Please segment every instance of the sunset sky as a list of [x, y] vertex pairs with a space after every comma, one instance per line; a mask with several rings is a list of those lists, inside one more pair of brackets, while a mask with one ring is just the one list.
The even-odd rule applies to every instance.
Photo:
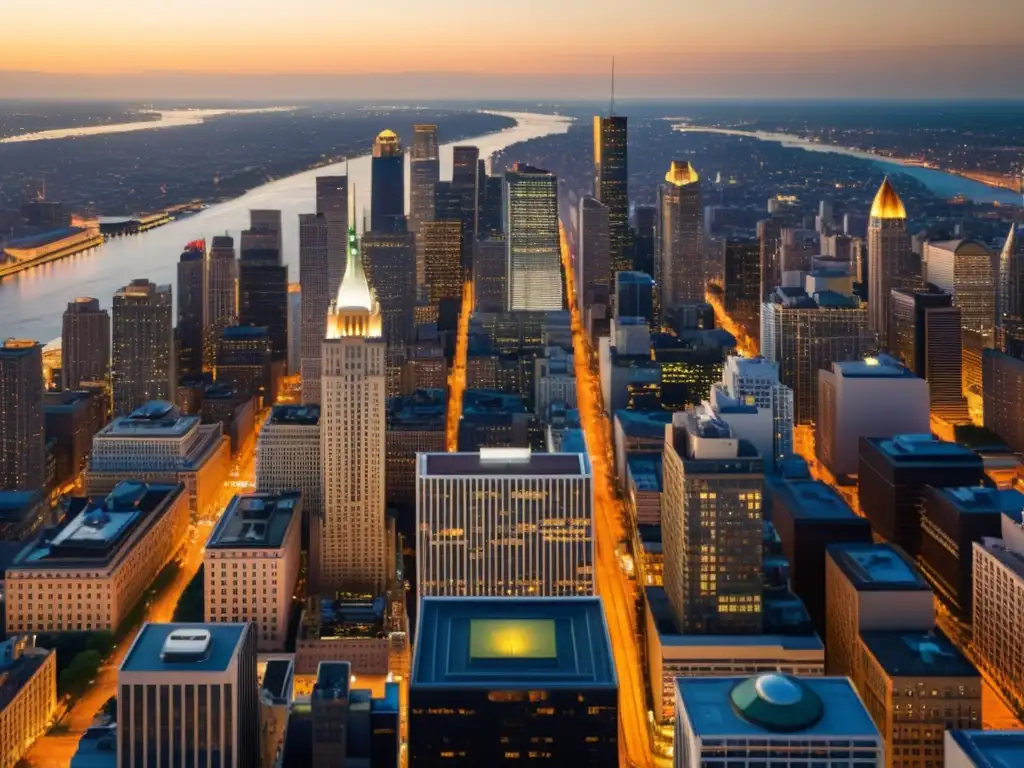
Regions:
[[200, 74], [217, 74], [222, 84], [251, 81], [241, 75], [292, 75], [284, 81], [311, 89], [361, 90], [353, 75], [381, 75], [397, 89], [412, 87], [412, 75], [427, 73], [439, 96], [489, 86], [509, 95], [542, 78], [545, 94], [586, 95], [604, 81], [610, 55], [615, 54], [624, 96], [684, 96], [721, 88], [727, 96], [764, 92], [766, 76], [779, 79], [771, 89], [782, 95], [839, 88], [843, 95], [892, 95], [894, 90], [993, 94], [1024, 95], [1019, 73], [1024, 51], [1019, 35], [1024, 22], [1024, 3], [1019, 0], [770, 0], [394, 0], [390, 3], [341, 0], [135, 0], [2, 0], [4, 41], [0, 49], [0, 97], [19, 87], [36, 89], [61, 88], [60, 79], [16, 73], [74, 73], [90, 84], [162, 81], [186, 88]]

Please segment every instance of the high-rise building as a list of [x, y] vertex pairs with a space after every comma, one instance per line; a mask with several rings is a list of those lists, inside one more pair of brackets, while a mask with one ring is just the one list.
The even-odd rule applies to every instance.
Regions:
[[629, 236], [629, 223], [627, 117], [613, 114], [607, 117], [594, 116], [594, 198], [607, 207], [611, 274], [634, 269]]
[[417, 458], [417, 594], [421, 596], [480, 597], [524, 596], [551, 597], [590, 595], [594, 593], [594, 547], [592, 475], [586, 453], [535, 454], [528, 449], [484, 448], [477, 453], [444, 453], [420, 454]]
[[460, 202], [462, 229], [462, 262], [464, 267], [469, 268], [471, 263], [473, 245], [479, 232], [479, 206], [480, 202], [479, 177], [479, 148], [475, 146], [463, 146], [453, 146], [453, 171], [451, 189], [459, 196]]
[[265, 240], [266, 246], [276, 250], [280, 258], [283, 248], [283, 236], [282, 211], [274, 209], [250, 209], [250, 228], [259, 233], [266, 236]]
[[[678, 629], [685, 633], [759, 633], [762, 626], [762, 528], [761, 501], [765, 462], [749, 442], [735, 437], [728, 426], [703, 406], [674, 416], [672, 425], [666, 425], [663, 459], [662, 531], [665, 564], [664, 583]], [[728, 578], [720, 578], [721, 568], [727, 568]]]
[[896, 435], [929, 433], [930, 429], [928, 383], [887, 355], [856, 361], [832, 362], [830, 370], [819, 370], [815, 447], [817, 457], [833, 475], [837, 477], [855, 475], [859, 468], [859, 442], [862, 437], [891, 437]]
[[632, 234], [633, 238], [633, 269], [651, 275], [655, 275], [656, 265], [656, 255], [655, 251], [657, 216], [657, 207], [648, 205], [636, 205], [633, 210]]
[[7, 339], [0, 349], [0, 489], [16, 491], [34, 491], [46, 486], [46, 446], [43, 407], [43, 385], [42, 346], [35, 341]]
[[385, 346], [380, 309], [364, 274], [355, 228], [350, 226], [346, 275], [330, 308], [322, 351], [322, 400], [320, 424], [324, 511], [319, 539], [322, 550], [317, 583], [327, 590], [367, 591], [380, 595], [388, 583], [389, 564], [386, 560], [385, 487], [384, 483], [386, 404]]
[[135, 637], [118, 671], [118, 765], [122, 768], [153, 768], [164, 765], [184, 766], [190, 764], [242, 768], [259, 765], [259, 699], [256, 658], [256, 630], [253, 624], [145, 624]]
[[425, 273], [429, 299], [432, 305], [437, 305], [444, 301], [456, 301], [461, 299], [463, 290], [462, 241], [462, 225], [460, 221], [449, 219], [439, 219], [422, 223], [416, 240], [422, 243]]
[[268, 407], [275, 402], [279, 388], [280, 366], [272, 361], [272, 349], [268, 331], [265, 327], [245, 326], [233, 326], [224, 330], [219, 341], [216, 362], [216, 383], [231, 386], [241, 399], [257, 398], [257, 408]]
[[483, 237], [475, 243], [473, 260], [474, 310], [481, 312], [500, 312], [504, 311], [507, 295], [506, 262], [506, 244], [504, 235], [497, 234]]
[[[404, 157], [400, 140], [397, 134], [388, 128], [379, 133], [375, 140], [372, 152], [371, 167], [371, 229], [376, 232], [393, 232], [402, 230], [404, 215]], [[350, 228], [355, 223], [350, 221]]]
[[677, 680], [674, 768], [702, 768], [713, 765], [734, 765], [738, 768], [753, 768], [764, 765], [815, 765], [821, 768], [886, 768], [885, 749], [879, 732], [850, 680], [841, 677], [803, 678], [767, 673], [752, 677], [690, 677]]
[[756, 239], [746, 239], [730, 238], [725, 243], [724, 280], [724, 308], [727, 315], [742, 328], [747, 335], [757, 339], [759, 332], [760, 309], [762, 300], [761, 291], [760, 242]]
[[563, 306], [557, 189], [557, 179], [553, 173], [517, 162], [506, 174], [505, 217], [507, 240], [508, 310], [559, 311]]
[[438, 453], [445, 451], [446, 409], [446, 395], [444, 389], [420, 389], [407, 396], [390, 397], [388, 401], [386, 446], [387, 452], [386, 472], [388, 504], [404, 509], [414, 509], [416, 500], [416, 467], [418, 454]]
[[952, 305], [952, 297], [945, 292], [896, 289], [891, 292], [888, 350], [914, 373], [928, 382], [931, 410], [955, 423], [966, 418], [966, 402], [963, 396], [962, 379], [962, 355], [957, 353], [962, 344], [961, 311]]
[[581, 308], [588, 308], [596, 304], [608, 304], [614, 275], [611, 262], [611, 245], [609, 229], [609, 207], [596, 199], [587, 196], [580, 198], [579, 207], [576, 263], [574, 267], [577, 280], [576, 291]]
[[440, 174], [437, 126], [432, 124], [415, 124], [413, 142], [410, 152], [410, 204], [408, 230], [417, 236], [416, 243], [416, 269], [415, 276], [417, 285], [425, 283], [425, 273], [423, 255], [419, 234], [422, 222], [434, 220], [435, 188], [440, 179]]
[[480, 235], [488, 235], [492, 237], [505, 234], [505, 228], [503, 222], [504, 200], [504, 190], [505, 186], [504, 177], [500, 175], [489, 175], [485, 178], [483, 200], [480, 219]]
[[720, 384], [714, 386], [745, 406], [759, 409], [770, 409], [772, 416], [771, 454], [767, 456], [767, 451], [761, 451], [767, 468], [773, 468], [778, 461], [791, 457], [793, 453], [793, 427], [794, 423], [793, 404], [794, 397], [792, 389], [780, 382], [779, 365], [760, 357], [750, 359], [730, 354], [725, 360]]
[[379, 302], [382, 319], [383, 336], [388, 347], [405, 348], [413, 339], [414, 309], [416, 298], [416, 235], [402, 232], [388, 233], [371, 232], [363, 234], [361, 245], [364, 270], [371, 289]]
[[886, 177], [877, 193], [870, 211], [868, 234], [868, 298], [869, 330], [876, 334], [883, 344], [889, 339], [888, 328], [889, 308], [892, 288], [916, 289], [920, 281], [911, 249], [910, 237], [906, 227], [906, 210], [900, 198]]
[[204, 367], [212, 368], [215, 360], [217, 344], [224, 329], [238, 322], [238, 263], [235, 256], [234, 241], [229, 235], [214, 236], [208, 255], [206, 282], [206, 305], [204, 319], [204, 350], [203, 357]]
[[1017, 358], [1024, 358], [1024, 234], [1019, 229], [1019, 225], [1015, 223], [1011, 225], [1009, 233], [999, 254], [998, 267], [996, 326], [996, 347]]
[[109, 312], [100, 309], [98, 298], [80, 297], [69, 303], [63, 316], [62, 327], [62, 388], [66, 390], [78, 389], [84, 382], [108, 382], [110, 370], [110, 349], [111, 329]]
[[127, 414], [150, 400], [173, 400], [177, 382], [175, 364], [171, 285], [158, 286], [144, 279], [137, 279], [119, 290], [113, 297], [113, 351], [111, 372], [113, 396], [113, 410], [115, 414]]
[[44, 394], [43, 408], [46, 440], [53, 447], [47, 449], [54, 459], [54, 484], [59, 487], [74, 479], [86, 466], [94, 435], [106, 424], [109, 417], [109, 398], [105, 388], [95, 387], [88, 390], [68, 390]]
[[760, 252], [760, 292], [762, 301], [767, 300], [782, 283], [781, 254], [782, 220], [776, 217], [772, 217], [758, 222], [757, 229]]
[[599, 598], [449, 598], [427, 597], [422, 600], [409, 691], [408, 753], [411, 766], [432, 766], [442, 763], [463, 766], [496, 765], [510, 760], [543, 759], [562, 766], [573, 762], [605, 768], [619, 765], [618, 687], [606, 620]]
[[176, 372], [179, 377], [194, 377], [202, 375], [207, 281], [205, 242], [201, 240], [189, 243], [181, 254], [177, 268], [177, 322], [176, 327], [177, 349], [177, 367]]
[[648, 273], [633, 271], [615, 273], [615, 315], [616, 319], [627, 317], [641, 317], [645, 319], [649, 327], [655, 328], [654, 305], [655, 286], [652, 277]]
[[704, 270], [704, 244], [701, 224], [702, 210], [699, 176], [691, 164], [685, 161], [673, 161], [662, 185], [658, 189], [658, 202], [659, 220], [657, 230], [657, 245], [655, 281], [659, 284], [662, 311], [666, 312], [679, 302], [704, 301], [705, 293]]
[[348, 179], [347, 175], [336, 176], [316, 177], [316, 213], [324, 217], [327, 225], [327, 303], [324, 308], [324, 316], [331, 297], [335, 294], [344, 274], [346, 259], [349, 208]]
[[303, 403], [320, 403], [320, 379], [321, 347], [326, 328], [327, 312], [336, 289], [330, 283], [330, 227], [327, 217], [321, 214], [299, 214], [299, 260], [301, 303], [301, 335], [300, 366]]
[[1024, 361], [1005, 353], [993, 350], [986, 350], [983, 355], [984, 426], [996, 434], [1016, 452], [1024, 452]]
[[[239, 325], [267, 327], [270, 337], [274, 361], [287, 361], [288, 268], [282, 261], [280, 218], [280, 211], [251, 211], [251, 227], [241, 233], [241, 253], [239, 267]], [[276, 213], [276, 226], [272, 215]]]
[[992, 343], [996, 306], [997, 280], [993, 268], [994, 255], [984, 244], [973, 240], [926, 242], [923, 258], [926, 271], [925, 282], [952, 296], [952, 305], [960, 309], [963, 328], [982, 337], [988, 345]]

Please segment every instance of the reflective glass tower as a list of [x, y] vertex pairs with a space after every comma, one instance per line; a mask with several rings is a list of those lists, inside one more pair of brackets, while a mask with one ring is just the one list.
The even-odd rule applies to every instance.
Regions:
[[628, 173], [627, 153], [627, 120], [625, 116], [611, 115], [607, 117], [594, 116], [594, 197], [608, 208], [609, 232], [612, 273], [633, 269], [629, 232]]
[[404, 213], [404, 161], [401, 143], [397, 134], [387, 129], [377, 135], [373, 148], [371, 164], [371, 229], [376, 232], [392, 232], [401, 230]]
[[505, 215], [507, 237], [509, 310], [560, 311], [563, 307], [557, 192], [557, 179], [552, 172], [518, 163], [505, 173], [506, 186]]

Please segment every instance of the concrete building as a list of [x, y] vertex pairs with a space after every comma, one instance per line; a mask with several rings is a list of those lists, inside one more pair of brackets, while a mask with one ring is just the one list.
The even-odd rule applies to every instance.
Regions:
[[433, 220], [435, 203], [434, 197], [436, 185], [440, 179], [437, 126], [432, 124], [416, 124], [414, 128], [414, 135], [410, 153], [410, 200], [408, 230], [417, 235], [416, 284], [425, 283], [425, 274], [418, 235], [423, 222]]
[[289, 713], [294, 695], [294, 659], [271, 659], [266, 662], [264, 675], [260, 683], [259, 696], [260, 729], [259, 734], [260, 768], [274, 768], [283, 752], [284, 741], [288, 726]]
[[111, 354], [111, 328], [109, 311], [100, 309], [98, 298], [80, 297], [68, 304], [62, 320], [61, 346], [62, 354], [61, 373], [63, 390], [77, 390], [84, 382], [109, 382]]
[[408, 752], [411, 766], [428, 766], [443, 762], [461, 766], [495, 765], [504, 761], [529, 759], [530, 752], [559, 766], [577, 761], [584, 765], [608, 767], [619, 765], [618, 684], [604, 612], [599, 598], [426, 598], [421, 603], [419, 631], [409, 688], [409, 727]]
[[123, 480], [139, 480], [152, 483], [185, 484], [190, 510], [201, 518], [214, 519], [220, 512], [221, 494], [230, 464], [230, 445], [220, 423], [202, 424], [199, 416], [184, 416], [170, 403], [155, 401], [146, 404], [127, 416], [117, 418], [95, 435], [86, 476], [86, 488], [89, 495], [102, 495], [110, 492]]
[[728, 396], [759, 408], [771, 410], [773, 421], [772, 455], [764, 457], [770, 469], [777, 461], [793, 455], [793, 390], [780, 382], [779, 363], [772, 363], [762, 357], [747, 358], [733, 355], [726, 358], [720, 386]]
[[1020, 230], [1020, 224], [1013, 222], [998, 258], [997, 267], [996, 345], [997, 349], [1019, 358], [1024, 354], [1024, 234]]
[[179, 258], [177, 269], [176, 321], [175, 330], [177, 356], [176, 373], [179, 377], [192, 377], [201, 376], [203, 369], [203, 349], [206, 301], [205, 297], [207, 276], [206, 263], [206, 248], [204, 239], [188, 243]]
[[46, 733], [57, 705], [56, 666], [56, 651], [31, 646], [26, 635], [15, 635], [0, 644], [0, 731], [3, 735], [3, 749], [0, 755], [0, 768], [16, 768], [37, 738]]
[[694, 167], [687, 161], [673, 161], [663, 183], [658, 189], [658, 222], [656, 232], [656, 258], [654, 280], [660, 287], [660, 306], [665, 313], [679, 302], [703, 302], [705, 295], [704, 270], [704, 241], [701, 223], [702, 204], [699, 177]]
[[389, 628], [392, 618], [384, 595], [377, 595], [342, 592], [333, 597], [311, 597], [307, 599], [302, 615], [296, 642], [295, 673], [301, 676], [315, 675], [319, 664], [344, 659], [351, 663], [354, 675], [386, 675], [389, 670], [390, 649]]
[[601, 337], [598, 344], [599, 370], [602, 399], [605, 411], [611, 413], [627, 408], [629, 404], [631, 385], [642, 387], [661, 384], [661, 366], [652, 359], [652, 346], [649, 328], [641, 318], [620, 318], [612, 323], [611, 337]]
[[613, 276], [609, 227], [609, 207], [593, 197], [583, 196], [579, 202], [579, 230], [577, 236], [578, 248], [574, 267], [577, 280], [576, 290], [581, 308], [589, 308], [596, 304], [609, 304]]
[[112, 315], [113, 339], [111, 372], [114, 414], [125, 415], [151, 400], [172, 400], [177, 382], [171, 285], [158, 286], [144, 279], [134, 280], [114, 294]]
[[[390, 232], [399, 231], [404, 226], [405, 200], [404, 157], [400, 139], [394, 131], [386, 129], [378, 133], [373, 146], [371, 164], [371, 229], [376, 232]], [[354, 227], [355, 222], [349, 222], [350, 229]]]
[[883, 741], [856, 690], [848, 679], [836, 677], [802, 679], [781, 674], [767, 673], [752, 677], [715, 677], [679, 678], [676, 690], [677, 712], [673, 765], [677, 768], [698, 768], [718, 764], [747, 768], [770, 764], [789, 765], [815, 764], [827, 768], [846, 768], [853, 765], [874, 768], [887, 766]]
[[86, 468], [94, 436], [107, 423], [109, 402], [105, 390], [98, 389], [90, 391], [63, 391], [44, 395], [43, 412], [47, 442], [55, 440], [52, 452], [55, 458], [55, 484], [59, 487], [72, 480]]
[[665, 443], [665, 427], [672, 422], [673, 414], [666, 411], [645, 411], [626, 409], [616, 410], [613, 421], [615, 468], [615, 476], [621, 483], [626, 476], [627, 470], [627, 456], [634, 452], [662, 455]]
[[994, 254], [982, 243], [972, 240], [956, 240], [952, 241], [928, 241], [925, 245], [923, 260], [926, 269], [925, 281], [952, 296], [953, 306], [960, 309], [963, 328], [981, 338], [987, 345], [991, 345], [994, 339], [997, 285]]
[[198, 765], [220, 765], [224, 768], [246, 768], [259, 764], [259, 697], [257, 679], [255, 632], [250, 624], [164, 624], [146, 623], [136, 636], [118, 672], [118, 765], [122, 768], [155, 768], [162, 765], [188, 765], [193, 757]]
[[1019, 359], [995, 350], [986, 350], [982, 357], [983, 381], [984, 427], [996, 434], [1010, 446], [1015, 452], [1024, 453], [1024, 359]]
[[497, 597], [509, 595], [543, 597], [592, 595], [594, 591], [594, 538], [592, 474], [586, 454], [536, 454], [527, 449], [483, 449], [478, 453], [420, 454], [417, 459], [417, 592], [418, 596]]
[[833, 362], [830, 370], [819, 370], [818, 389], [818, 414], [816, 422], [815, 449], [817, 456], [834, 476], [855, 475], [859, 467], [859, 442], [862, 437], [884, 438], [902, 434], [922, 434], [930, 432], [929, 385], [891, 357], [884, 355], [855, 361]]
[[43, 409], [43, 387], [42, 346], [35, 341], [7, 339], [0, 349], [0, 489], [19, 491], [33, 491], [46, 486], [46, 456], [45, 425]]
[[535, 412], [545, 419], [552, 404], [560, 403], [571, 409], [576, 407], [576, 382], [574, 356], [559, 347], [545, 349], [545, 356], [534, 359], [534, 382], [535, 386], [534, 405]]
[[390, 348], [403, 348], [414, 339], [414, 309], [418, 284], [415, 282], [416, 254], [415, 236], [409, 232], [393, 233], [364, 233], [361, 244], [363, 264], [367, 280], [380, 306], [383, 338]]
[[488, 237], [477, 241], [474, 245], [473, 270], [474, 302], [475, 311], [490, 313], [502, 312], [505, 307], [508, 293], [506, 268], [507, 264], [507, 247], [505, 239], [503, 235]]
[[508, 310], [558, 311], [563, 309], [563, 299], [558, 211], [557, 180], [552, 172], [519, 163], [505, 172], [505, 225], [507, 236]]
[[594, 198], [607, 208], [610, 249], [609, 269], [611, 274], [633, 268], [629, 245], [628, 144], [627, 138], [628, 124], [627, 117], [613, 114], [605, 117], [594, 116], [594, 181], [593, 190]]
[[1024, 732], [1013, 730], [1008, 731], [976, 730], [945, 731], [944, 738], [944, 768], [994, 768], [1019, 764], [1024, 758]]
[[[677, 626], [683, 633], [751, 633], [760, 631], [762, 624], [762, 533], [761, 500], [765, 463], [748, 441], [738, 439], [722, 420], [704, 407], [674, 415], [672, 425], [666, 425], [663, 465], [662, 525], [665, 563], [664, 582]], [[728, 567], [729, 579], [718, 579], [720, 568]]]
[[348, 178], [346, 174], [337, 176], [317, 176], [316, 181], [316, 214], [325, 218], [327, 223], [328, 275], [328, 297], [333, 296], [341, 282], [345, 272], [347, 248], [347, 235], [349, 224], [349, 209]]
[[210, 367], [215, 363], [216, 344], [224, 330], [238, 321], [238, 262], [236, 258], [233, 238], [227, 234], [213, 237], [206, 264], [206, 286], [204, 322], [204, 351], [203, 356], [204, 366]]
[[204, 553], [204, 620], [208, 623], [228, 623], [251, 622], [255, 625], [257, 648], [260, 652], [285, 650], [301, 556], [302, 500], [300, 491], [287, 491], [275, 494], [247, 494], [234, 497], [208, 538]]
[[407, 396], [389, 398], [387, 406], [386, 461], [385, 474], [387, 481], [387, 503], [402, 508], [413, 508], [416, 500], [416, 463], [418, 454], [444, 452], [446, 445], [447, 405], [444, 389], [420, 389]]
[[320, 358], [322, 341], [325, 335], [327, 312], [337, 287], [330, 284], [329, 255], [329, 226], [326, 216], [313, 214], [299, 214], [299, 262], [301, 301], [301, 332], [300, 366], [303, 403], [320, 403]]
[[906, 209], [887, 178], [883, 182], [873, 202], [869, 216], [868, 239], [868, 328], [884, 343], [889, 337], [888, 328], [889, 308], [892, 289], [914, 289], [920, 286], [921, 277], [912, 253], [909, 234], [906, 227]]
[[7, 571], [6, 583], [6, 620], [8, 633], [34, 632], [115, 631], [183, 542], [190, 522], [187, 493], [182, 485], [148, 485], [143, 482], [120, 482], [106, 498], [74, 498], [63, 522], [41, 534], [30, 547], [26, 547]]

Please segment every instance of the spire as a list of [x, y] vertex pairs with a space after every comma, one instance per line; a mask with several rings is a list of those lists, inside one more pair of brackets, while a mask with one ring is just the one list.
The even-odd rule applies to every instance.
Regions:
[[347, 308], [356, 309], [364, 309], [369, 312], [373, 311], [376, 303], [374, 299], [362, 266], [359, 243], [356, 233], [355, 222], [350, 225], [348, 232], [346, 271], [336, 297], [334, 307], [338, 310]]
[[905, 207], [900, 198], [893, 188], [887, 176], [885, 177], [878, 191], [871, 207], [870, 218], [875, 219], [907, 219]]
[[689, 185], [699, 180], [699, 176], [695, 168], [688, 161], [683, 161], [673, 160], [665, 177], [666, 182], [670, 183], [678, 187]]
[[611, 87], [610, 110], [610, 116], [615, 116], [615, 57], [612, 55], [611, 70]]

